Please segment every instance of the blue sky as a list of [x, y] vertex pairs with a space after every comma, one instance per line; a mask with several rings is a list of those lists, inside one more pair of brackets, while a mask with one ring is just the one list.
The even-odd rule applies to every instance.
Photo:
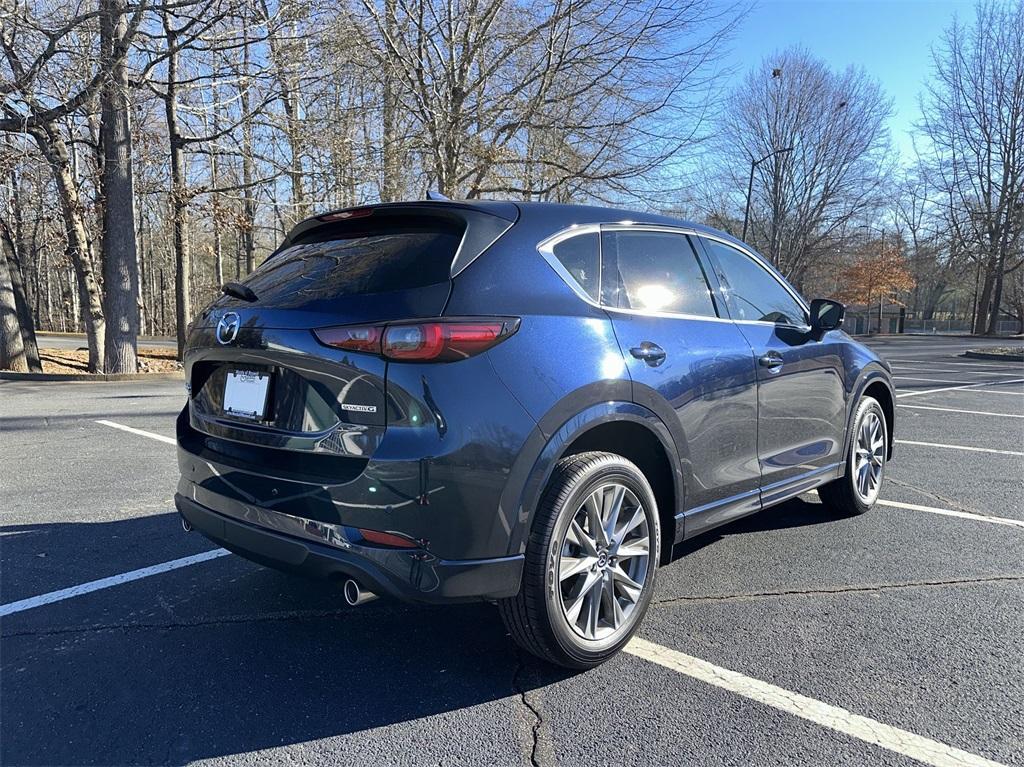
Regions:
[[737, 68], [737, 77], [776, 50], [799, 44], [834, 68], [841, 69], [851, 64], [861, 66], [880, 83], [886, 93], [894, 102], [894, 113], [889, 126], [893, 142], [905, 164], [911, 160], [912, 146], [907, 132], [919, 116], [918, 97], [930, 72], [930, 46], [937, 41], [956, 13], [963, 20], [969, 20], [974, 14], [973, 0], [899, 0], [895, 2], [880, 0], [760, 0], [745, 20], [732, 42], [732, 51], [725, 63]]

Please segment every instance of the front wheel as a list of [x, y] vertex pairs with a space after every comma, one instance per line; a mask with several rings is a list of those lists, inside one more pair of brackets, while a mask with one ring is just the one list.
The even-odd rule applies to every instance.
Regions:
[[657, 506], [651, 486], [637, 466], [619, 455], [592, 451], [560, 460], [535, 514], [526, 553], [523, 582], [518, 596], [499, 601], [499, 610], [512, 637], [523, 648], [541, 658], [566, 667], [581, 669], [597, 666], [619, 651], [636, 631], [650, 603], [660, 547], [660, 529]]
[[855, 415], [847, 449], [847, 458], [844, 476], [819, 488], [818, 493], [824, 504], [848, 516], [863, 514], [874, 506], [878, 498], [884, 477], [888, 452], [888, 436], [884, 413], [878, 401], [866, 395], [860, 402]]

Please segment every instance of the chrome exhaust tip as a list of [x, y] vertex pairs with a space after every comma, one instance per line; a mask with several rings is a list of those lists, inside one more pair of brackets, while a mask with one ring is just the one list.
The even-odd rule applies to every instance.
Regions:
[[347, 579], [344, 583], [343, 589], [344, 599], [349, 606], [358, 606], [377, 599], [378, 595], [370, 591], [363, 589], [354, 579]]
[[185, 532], [190, 532], [194, 529], [192, 525], [183, 515], [181, 518], [181, 523], [182, 527]]

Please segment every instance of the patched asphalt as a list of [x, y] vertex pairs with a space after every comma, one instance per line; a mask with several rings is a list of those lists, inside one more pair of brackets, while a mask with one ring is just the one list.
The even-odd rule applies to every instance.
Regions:
[[[626, 654], [582, 675], [550, 668], [517, 652], [489, 604], [423, 608], [382, 600], [354, 609], [344, 606], [336, 587], [270, 571], [231, 555], [3, 617], [0, 630], [0, 762], [7, 764], [250, 764], [764, 764], [913, 764], [901, 756]], [[883, 506], [860, 518], [834, 520], [813, 493], [678, 546], [674, 563], [659, 571], [655, 600], [640, 634], [647, 640], [1002, 763], [1024, 764], [1024, 529]], [[0, 603], [11, 602], [209, 550], [214, 546], [182, 531], [171, 501], [177, 477], [173, 446], [97, 424], [100, 418], [169, 437], [185, 395], [181, 381], [101, 384], [0, 383]], [[899, 444], [882, 497], [891, 501], [1024, 520], [1024, 457]], [[900, 404], [1024, 415], [1024, 384], [1024, 364], [968, 361], [958, 355], [977, 340], [906, 336], [871, 342], [895, 363], [900, 394], [979, 382], [985, 387], [901, 397]], [[899, 407], [896, 439], [1024, 452], [1024, 420]]]

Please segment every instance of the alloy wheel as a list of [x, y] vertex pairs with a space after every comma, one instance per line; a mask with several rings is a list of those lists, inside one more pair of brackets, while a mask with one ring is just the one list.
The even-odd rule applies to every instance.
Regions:
[[879, 492], [884, 468], [886, 447], [884, 427], [879, 416], [876, 412], [869, 410], [864, 416], [859, 425], [855, 447], [853, 480], [855, 490], [862, 501], [869, 504], [874, 502]]
[[563, 538], [558, 559], [559, 600], [566, 623], [579, 635], [588, 640], [604, 640], [628, 628], [630, 616], [636, 607], [648, 579], [651, 548], [651, 533], [645, 510], [634, 492], [619, 482], [610, 482], [601, 485], [591, 492], [575, 512]]

